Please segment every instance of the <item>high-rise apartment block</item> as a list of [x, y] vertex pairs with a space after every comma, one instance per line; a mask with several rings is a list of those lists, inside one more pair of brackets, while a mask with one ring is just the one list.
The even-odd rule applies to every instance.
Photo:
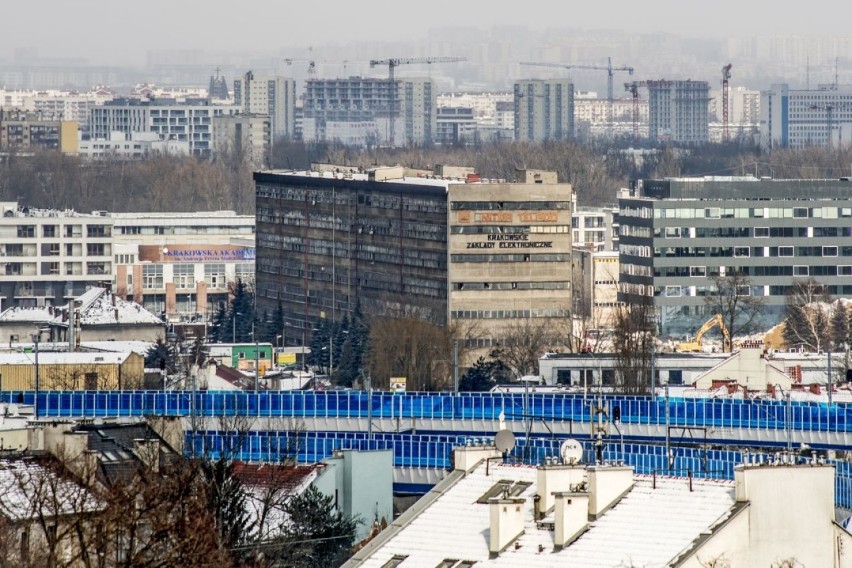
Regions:
[[40, 149], [57, 150], [61, 152], [73, 154], [77, 152], [78, 144], [78, 122], [58, 119], [44, 119], [36, 112], [7, 111], [0, 109], [0, 150], [8, 151]]
[[793, 90], [786, 84], [775, 84], [768, 90], [761, 92], [760, 113], [760, 144], [764, 149], [787, 148], [799, 148], [813, 145], [839, 147], [843, 144], [852, 141], [852, 85], [821, 85], [815, 89]]
[[347, 144], [364, 145], [387, 145], [391, 143], [391, 121], [393, 121], [393, 146], [430, 144], [436, 136], [437, 109], [435, 88], [431, 79], [415, 78], [397, 78], [392, 86], [387, 79], [358, 77], [344, 79], [315, 79], [307, 81], [304, 102], [304, 114], [302, 132], [303, 139], [307, 141], [322, 140], [336, 140]]
[[514, 117], [515, 139], [521, 141], [538, 142], [548, 140], [562, 140], [574, 137], [574, 87], [571, 81], [562, 79], [542, 80], [533, 79], [516, 82], [514, 86]]
[[271, 143], [271, 119], [265, 115], [232, 115], [228, 116], [213, 117], [213, 147], [217, 155], [226, 154], [240, 159], [249, 164], [254, 168], [260, 169], [267, 164]]
[[343, 168], [329, 168], [327, 172], [257, 172], [257, 291], [259, 304], [272, 308], [280, 302], [284, 309], [284, 333], [287, 344], [300, 344], [324, 317], [339, 321], [359, 306], [366, 314], [400, 310], [418, 314], [440, 324], [453, 323], [481, 331], [468, 347], [483, 350], [497, 344], [520, 326], [562, 322], [571, 311], [571, 218], [573, 194], [570, 184], [559, 184], [553, 172], [524, 171], [516, 184], [502, 180], [482, 180], [467, 169], [447, 168], [437, 172], [410, 172], [399, 166], [361, 172]]
[[279, 76], [261, 76], [249, 71], [241, 78], [234, 81], [234, 102], [242, 114], [265, 115], [270, 119], [272, 140], [284, 137], [289, 138], [293, 137], [295, 132], [295, 106], [296, 102], [295, 85], [295, 80]]
[[703, 144], [709, 142], [709, 114], [708, 110], [709, 92], [709, 83], [705, 81], [680, 80], [676, 81], [662, 80], [646, 81], [648, 96], [649, 137], [652, 142], [677, 142], [689, 144]]

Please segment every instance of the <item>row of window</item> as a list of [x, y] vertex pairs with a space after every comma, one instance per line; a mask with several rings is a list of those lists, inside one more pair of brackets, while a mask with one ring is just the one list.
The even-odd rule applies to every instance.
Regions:
[[[96, 225], [86, 225], [86, 238], [103, 238], [112, 236], [112, 226], [98, 224]], [[17, 225], [16, 232], [18, 238], [36, 238], [36, 225], [26, 224], [28, 225]], [[60, 236], [59, 225], [42, 225], [42, 238], [56, 238]], [[64, 237], [68, 238], [77, 237], [82, 237], [82, 225], [64, 225], [65, 229], [64, 233]]]
[[[738, 246], [728, 247], [654, 247], [654, 257], [679, 258], [712, 257], [738, 257], [742, 258], [751, 257], [825, 257], [852, 256], [852, 246], [845, 246], [841, 247], [833, 246], [807, 246], [803, 247], [785, 246], [759, 247]], [[633, 245], [625, 245], [621, 244], [621, 251], [630, 254], [625, 248], [632, 250]], [[648, 247], [634, 247], [642, 250]]]
[[572, 259], [570, 254], [558, 254], [453, 254], [450, 258], [451, 262], [456, 263], [495, 263], [518, 262], [568, 262]]
[[541, 309], [537, 310], [455, 310], [451, 311], [451, 318], [456, 319], [512, 319], [545, 318], [570, 317], [570, 311], [559, 309]]
[[[667, 227], [654, 229], [654, 236], [669, 239], [692, 238], [747, 238], [752, 236], [752, 229], [745, 227]], [[754, 238], [799, 238], [822, 237], [847, 237], [852, 236], [852, 227], [845, 226], [843, 227], [754, 227], [753, 232]]]
[[[748, 218], [821, 218], [825, 219], [852, 218], [852, 207], [824, 206], [826, 207], [751, 207], [732, 208], [720, 207], [688, 208], [655, 208], [653, 215], [655, 219], [719, 219]], [[632, 216], [644, 218], [649, 218], [649, 212], [647, 207], [639, 207], [626, 210], [638, 214], [626, 215], [622, 212], [622, 216]]]
[[450, 210], [571, 210], [571, 201], [455, 201], [450, 204]]
[[457, 282], [452, 285], [454, 290], [461, 291], [500, 290], [551, 290], [570, 289], [570, 282], [564, 281], [553, 281], [549, 282]]

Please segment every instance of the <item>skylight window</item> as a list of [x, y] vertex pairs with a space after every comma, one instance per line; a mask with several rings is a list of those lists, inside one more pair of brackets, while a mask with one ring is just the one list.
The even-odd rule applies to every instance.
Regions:
[[409, 555], [394, 555], [391, 559], [381, 566], [381, 568], [395, 568], [399, 566]]

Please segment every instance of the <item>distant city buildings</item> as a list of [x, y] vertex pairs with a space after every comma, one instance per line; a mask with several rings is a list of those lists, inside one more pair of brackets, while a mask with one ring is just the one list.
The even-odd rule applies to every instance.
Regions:
[[690, 144], [703, 144], [709, 142], [709, 118], [708, 114], [709, 86], [708, 82], [687, 80], [683, 81], [656, 80], [643, 82], [648, 90], [648, 104], [649, 138], [652, 143], [663, 142], [676, 142]]
[[570, 80], [554, 79], [545, 80], [531, 79], [516, 82], [514, 88], [514, 119], [515, 141], [539, 142], [549, 140], [563, 140], [573, 138], [574, 134], [574, 86]]
[[250, 115], [240, 114], [214, 117], [212, 122], [213, 130], [213, 147], [217, 155], [226, 156], [246, 162], [256, 169], [261, 169], [268, 164], [272, 141], [272, 127], [270, 118], [265, 115]]
[[267, 116], [271, 127], [270, 137], [273, 141], [279, 138], [292, 138], [295, 134], [295, 111], [296, 99], [295, 80], [279, 76], [269, 76], [255, 75], [252, 71], [248, 71], [243, 77], [234, 81], [234, 103], [241, 114]]
[[357, 145], [391, 145], [391, 121], [393, 121], [394, 139], [392, 143], [396, 146], [409, 146], [431, 144], [435, 139], [437, 127], [437, 112], [436, 95], [432, 80], [423, 78], [397, 78], [393, 87], [386, 79], [363, 77], [352, 77], [343, 79], [311, 79], [306, 82], [303, 110], [302, 137], [305, 141], [325, 140]]
[[809, 146], [820, 146], [841, 147], [852, 142], [852, 85], [821, 85], [815, 89], [792, 89], [786, 84], [776, 84], [761, 93], [760, 112], [760, 144], [765, 149], [788, 148], [799, 148]]
[[78, 141], [78, 122], [58, 119], [43, 119], [37, 112], [7, 111], [0, 108], [0, 151], [22, 151], [39, 149], [54, 150], [64, 153], [76, 153]]
[[135, 134], [152, 132], [158, 135], [161, 140], [174, 140], [188, 143], [190, 153], [195, 156], [208, 157], [214, 153], [212, 123], [214, 117], [234, 115], [239, 111], [239, 107], [228, 105], [212, 105], [205, 99], [161, 99], [147, 100], [127, 98], [119, 98], [92, 109], [90, 129], [92, 140], [110, 140], [113, 132], [121, 132], [126, 139], [133, 140]]

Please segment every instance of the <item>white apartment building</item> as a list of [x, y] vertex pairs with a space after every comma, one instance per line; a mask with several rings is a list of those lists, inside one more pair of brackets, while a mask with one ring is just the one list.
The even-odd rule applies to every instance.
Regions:
[[4, 215], [0, 218], [0, 308], [50, 306], [64, 305], [68, 298], [79, 296], [91, 285], [107, 285], [111, 282], [113, 265], [112, 219], [104, 213], [82, 214], [69, 210], [65, 211], [19, 208], [16, 202], [2, 202], [0, 206]]
[[560, 140], [569, 139], [574, 136], [574, 88], [570, 80], [560, 79], [552, 79], [546, 80], [530, 79], [515, 82], [514, 95], [515, 116], [514, 120], [515, 140], [537, 142], [548, 140]]
[[676, 81], [663, 80], [645, 81], [648, 90], [649, 137], [652, 142], [680, 142], [690, 144], [701, 144], [709, 142], [709, 116], [708, 111], [709, 83], [705, 81], [680, 80]]
[[615, 220], [617, 213], [617, 207], [594, 208], [590, 207], [576, 207], [572, 214], [572, 242], [574, 246], [593, 251], [614, 251], [618, 249], [618, 226]]
[[307, 81], [304, 102], [304, 117], [302, 123], [302, 136], [304, 141], [337, 140], [345, 143], [386, 145], [391, 143], [391, 120], [393, 120], [393, 146], [430, 144], [436, 136], [437, 110], [436, 96], [433, 80], [424, 78], [397, 78], [394, 92], [386, 79], [358, 77], [343, 79], [313, 79]]
[[234, 81], [234, 104], [239, 108], [241, 113], [248, 115], [263, 115], [268, 117], [270, 123], [272, 140], [283, 137], [292, 138], [295, 133], [295, 107], [296, 101], [295, 80], [279, 76], [257, 76], [250, 70], [241, 78]]
[[70, 210], [60, 211], [18, 207], [17, 202], [3, 202], [0, 220], [0, 311], [9, 307], [44, 307], [64, 305], [70, 297], [77, 297], [92, 286], [110, 287], [123, 298], [139, 302], [155, 313], [182, 314], [204, 314], [218, 302], [227, 299], [228, 285], [236, 279], [254, 280], [254, 216], [238, 215], [232, 211], [185, 213], [111, 213], [100, 211], [84, 214]]
[[156, 133], [161, 140], [174, 140], [188, 143], [191, 154], [195, 156], [208, 157], [212, 154], [213, 146], [212, 121], [214, 117], [234, 115], [239, 111], [239, 107], [230, 105], [213, 105], [204, 99], [188, 99], [181, 101], [174, 99], [163, 99], [147, 100], [124, 98], [107, 102], [103, 106], [92, 108], [90, 130], [92, 139], [109, 139], [113, 132], [118, 131], [123, 133], [126, 139], [133, 140], [135, 134], [146, 132]]
[[83, 139], [78, 142], [78, 155], [92, 159], [139, 159], [153, 155], [190, 155], [190, 146], [188, 141], [170, 140], [161, 140], [156, 133], [139, 133], [135, 135], [133, 140], [129, 140], [123, 132], [113, 132], [109, 139]]
[[761, 93], [760, 110], [760, 144], [765, 149], [786, 148], [799, 148], [813, 145], [822, 146], [841, 147], [852, 142], [852, 85], [821, 85], [814, 89], [794, 90], [786, 84], [776, 84]]

